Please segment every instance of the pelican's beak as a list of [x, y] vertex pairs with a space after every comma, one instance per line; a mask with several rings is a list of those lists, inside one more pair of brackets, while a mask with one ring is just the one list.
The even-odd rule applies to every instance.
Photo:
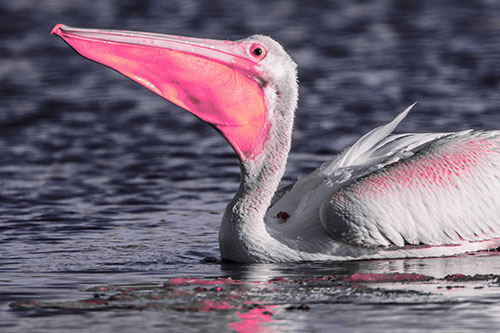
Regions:
[[268, 124], [266, 117], [266, 105], [258, 67], [258, 63], [265, 54], [252, 54], [256, 44], [248, 42], [237, 42], [181, 37], [168, 35], [138, 32], [73, 28], [59, 24], [53, 27], [51, 33], [59, 36], [82, 56], [112, 68], [142, 85], [164, 98], [174, 103], [214, 126], [229, 142], [242, 160], [254, 157], [259, 151], [267, 136]]

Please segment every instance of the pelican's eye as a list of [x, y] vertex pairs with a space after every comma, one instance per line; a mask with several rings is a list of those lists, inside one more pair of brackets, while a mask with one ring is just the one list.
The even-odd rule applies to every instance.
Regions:
[[257, 59], [261, 60], [260, 59], [264, 58], [267, 53], [267, 52], [264, 47], [258, 44], [252, 44], [249, 51], [253, 58]]

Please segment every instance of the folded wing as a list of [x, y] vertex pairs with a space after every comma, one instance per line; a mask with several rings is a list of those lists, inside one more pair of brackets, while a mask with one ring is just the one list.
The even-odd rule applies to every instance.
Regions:
[[444, 245], [488, 240], [500, 237], [500, 133], [496, 131], [488, 132], [466, 132], [454, 133], [434, 140], [411, 156], [359, 178], [336, 191], [320, 206], [320, 222], [333, 239], [354, 245], [367, 246]]
[[[500, 131], [481, 132], [465, 131], [454, 133], [418, 133], [392, 135], [391, 133], [410, 111], [410, 106], [392, 121], [369, 132], [331, 161], [324, 164], [310, 175], [301, 178], [274, 202], [266, 216], [269, 226], [284, 234], [323, 239], [322, 233], [327, 233], [327, 237], [341, 242], [365, 247], [419, 245], [448, 245], [496, 238], [500, 237]], [[285, 223], [279, 225], [278, 214], [285, 211], [289, 217]]]

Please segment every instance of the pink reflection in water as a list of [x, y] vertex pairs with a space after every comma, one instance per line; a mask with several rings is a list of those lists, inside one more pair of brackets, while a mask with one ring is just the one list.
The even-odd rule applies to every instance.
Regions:
[[274, 332], [275, 330], [270, 327], [261, 326], [263, 325], [261, 324], [273, 322], [272, 318], [273, 312], [270, 310], [277, 305], [263, 305], [256, 308], [252, 309], [248, 311], [239, 311], [235, 312], [235, 313], [239, 320], [238, 322], [234, 322], [227, 324], [228, 327], [234, 330], [239, 333], [254, 332]]

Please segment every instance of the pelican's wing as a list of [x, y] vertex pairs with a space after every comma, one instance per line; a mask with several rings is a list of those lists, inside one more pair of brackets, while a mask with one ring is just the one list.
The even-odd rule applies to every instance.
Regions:
[[320, 219], [323, 226], [333, 239], [351, 244], [365, 246], [445, 245], [488, 240], [500, 237], [500, 131], [482, 132], [468, 132], [457, 133], [437, 139], [413, 155], [362, 177], [342, 187], [321, 204]]
[[[479, 240], [487, 238], [499, 237], [500, 209], [500, 156], [498, 152], [499, 132], [480, 132], [464, 131], [456, 133], [390, 134], [408, 113], [410, 107], [397, 116], [394, 120], [369, 132], [330, 162], [325, 163], [313, 173], [300, 179], [270, 207], [266, 216], [267, 225], [281, 233], [306, 238], [316, 237], [325, 243], [325, 237], [347, 243], [365, 246], [383, 246], [413, 244], [448, 244], [465, 240]], [[280, 212], [286, 212], [289, 217], [286, 222], [279, 219]]]

